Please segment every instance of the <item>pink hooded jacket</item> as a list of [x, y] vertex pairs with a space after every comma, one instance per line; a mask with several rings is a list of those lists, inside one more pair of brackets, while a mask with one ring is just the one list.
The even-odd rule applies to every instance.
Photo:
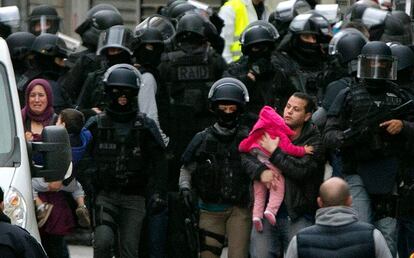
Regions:
[[272, 107], [268, 106], [264, 106], [260, 111], [259, 118], [253, 128], [250, 132], [248, 137], [241, 141], [239, 148], [239, 152], [250, 152], [252, 149], [257, 148], [264, 152], [265, 154], [270, 155], [267, 151], [260, 146], [259, 141], [266, 131], [272, 139], [279, 137], [280, 141], [278, 147], [284, 152], [290, 155], [298, 157], [303, 157], [305, 154], [305, 148], [302, 146], [295, 146], [291, 141], [290, 137], [294, 136], [295, 132], [287, 126], [283, 119]]

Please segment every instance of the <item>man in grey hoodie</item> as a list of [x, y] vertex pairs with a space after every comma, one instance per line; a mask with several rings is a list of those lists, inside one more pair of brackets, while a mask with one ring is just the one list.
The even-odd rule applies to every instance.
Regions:
[[291, 241], [288, 248], [286, 258], [303, 257], [339, 257], [343, 258], [372, 257], [377, 257], [386, 258], [392, 257], [385, 240], [382, 234], [370, 224], [358, 221], [358, 217], [356, 211], [351, 208], [352, 200], [347, 183], [338, 177], [334, 177], [327, 180], [320, 186], [319, 193], [317, 200], [319, 207], [316, 214], [316, 224], [300, 231]]

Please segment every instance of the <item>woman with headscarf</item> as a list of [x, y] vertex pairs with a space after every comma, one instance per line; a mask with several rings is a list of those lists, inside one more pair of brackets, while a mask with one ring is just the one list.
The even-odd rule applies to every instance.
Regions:
[[[69, 234], [75, 225], [72, 213], [63, 193], [58, 191], [62, 185], [62, 181], [48, 182], [49, 192], [39, 192], [38, 196], [42, 203], [47, 205], [39, 206], [36, 213], [39, 221], [44, 224], [40, 229], [42, 244], [50, 258], [57, 257], [65, 257], [65, 246], [64, 235]], [[53, 97], [51, 85], [47, 80], [41, 79], [34, 79], [29, 83], [25, 93], [25, 106], [22, 110], [22, 114], [25, 131], [26, 140], [31, 141], [42, 141], [41, 135], [44, 127], [54, 124], [58, 116], [54, 113], [53, 104]], [[34, 163], [42, 164], [42, 156], [33, 156]], [[37, 183], [35, 178], [32, 183]]]

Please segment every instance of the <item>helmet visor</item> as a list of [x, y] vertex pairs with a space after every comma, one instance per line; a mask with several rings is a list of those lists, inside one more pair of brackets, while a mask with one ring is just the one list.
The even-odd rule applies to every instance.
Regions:
[[374, 55], [375, 56], [369, 55], [360, 55], [358, 58], [357, 77], [363, 79], [374, 79], [393, 80], [397, 80], [397, 60], [395, 57]]
[[35, 35], [39, 35], [45, 33], [49, 33], [54, 34], [59, 30], [59, 26], [60, 22], [59, 18], [55, 16], [45, 15], [40, 15], [42, 16], [29, 17], [29, 26], [30, 32], [34, 34]]
[[[154, 15], [147, 18], [135, 27], [135, 32], [141, 31], [145, 31], [145, 28], [152, 28], [156, 29], [161, 32], [164, 41], [170, 40], [174, 37], [175, 33], [175, 29], [171, 22], [166, 18], [162, 16], [158, 15]], [[138, 36], [140, 35], [135, 35]]]
[[101, 33], [100, 36], [98, 43], [98, 49], [97, 54], [99, 55], [103, 55], [102, 51], [107, 49], [110, 48], [116, 48], [121, 49], [127, 52], [131, 55], [132, 55], [131, 49], [131, 45], [133, 41], [132, 33], [126, 28], [122, 26], [114, 26], [104, 32]]

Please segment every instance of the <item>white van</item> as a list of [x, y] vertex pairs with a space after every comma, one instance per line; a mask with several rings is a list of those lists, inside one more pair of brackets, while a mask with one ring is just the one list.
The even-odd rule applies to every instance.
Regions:
[[[33, 200], [31, 180], [32, 176], [45, 177], [46, 181], [49, 181], [62, 179], [70, 167], [70, 148], [68, 135], [65, 129], [55, 126], [46, 127], [42, 133], [44, 142], [30, 144], [25, 141], [23, 125], [20, 106], [13, 69], [7, 45], [4, 39], [0, 38], [0, 185], [4, 192], [4, 213], [9, 216], [13, 224], [19, 225], [27, 230], [40, 242]], [[32, 151], [38, 151], [44, 155], [44, 165], [40, 167], [31, 166], [32, 163], [30, 155]]]

